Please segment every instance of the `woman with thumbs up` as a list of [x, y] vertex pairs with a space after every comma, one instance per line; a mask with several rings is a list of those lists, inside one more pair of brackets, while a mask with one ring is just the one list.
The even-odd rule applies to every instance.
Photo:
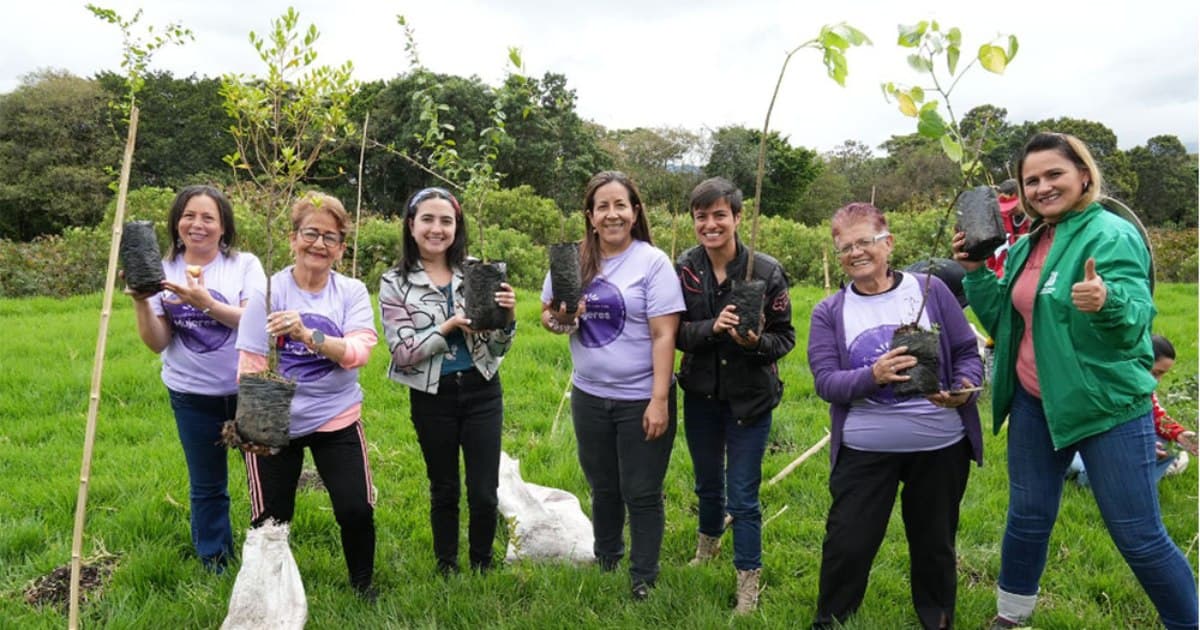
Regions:
[[1026, 625], [1034, 607], [1061, 498], [1065, 471], [1077, 451], [1087, 466], [1095, 497], [1110, 535], [1169, 629], [1198, 627], [1196, 579], [1186, 559], [1168, 535], [1161, 520], [1154, 475], [1155, 439], [1151, 402], [1156, 380], [1149, 374], [1153, 359], [1150, 332], [1155, 309], [1151, 295], [1151, 258], [1135, 226], [1101, 207], [1102, 176], [1085, 143], [1067, 134], [1038, 133], [1026, 145], [1017, 163], [1021, 202], [1035, 221], [1029, 236], [1011, 247], [1000, 279], [980, 263], [967, 261], [962, 232], [953, 239], [956, 257], [967, 271], [963, 284], [972, 307], [996, 344], [993, 405], [994, 431], [1008, 418], [1009, 507], [1002, 547], [994, 629]]

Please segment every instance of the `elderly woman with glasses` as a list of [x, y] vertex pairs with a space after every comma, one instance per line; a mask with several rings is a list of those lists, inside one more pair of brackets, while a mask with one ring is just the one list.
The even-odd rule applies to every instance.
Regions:
[[[832, 423], [830, 489], [832, 499], [823, 544], [815, 629], [843, 623], [861, 606], [874, 557], [880, 547], [900, 486], [903, 518], [909, 548], [912, 601], [923, 628], [948, 628], [953, 626], [956, 595], [956, 530], [971, 459], [983, 463], [979, 412], [971, 389], [982, 380], [983, 370], [974, 335], [953, 293], [934, 275], [900, 273], [888, 264], [895, 243], [882, 212], [867, 203], [853, 203], [836, 211], [831, 222], [834, 249], [850, 282], [812, 311], [808, 355], [817, 394], [829, 403]], [[939, 391], [930, 395], [899, 396], [892, 384], [910, 380], [905, 371], [917, 362], [904, 345], [890, 350], [892, 335], [899, 326], [915, 322], [938, 331]]]
[[382, 276], [379, 300], [385, 336], [391, 358], [388, 374], [392, 380], [411, 387], [410, 414], [426, 465], [431, 497], [430, 518], [438, 572], [445, 576], [459, 571], [458, 550], [460, 485], [458, 452], [463, 451], [469, 514], [469, 564], [474, 571], [485, 572], [492, 567], [498, 503], [498, 473], [503, 417], [502, 387], [497, 369], [515, 334], [515, 292], [505, 282], [494, 296], [496, 303], [508, 312], [508, 326], [500, 330], [476, 331], [465, 316], [463, 265], [466, 259], [468, 229], [456, 197], [442, 188], [427, 188], [414, 193], [407, 202], [403, 231], [403, 257], [400, 264]]
[[269, 342], [279, 340], [279, 371], [297, 384], [291, 407], [290, 444], [274, 455], [245, 453], [254, 527], [269, 519], [291, 522], [305, 448], [309, 449], [333, 505], [351, 584], [362, 598], [373, 601], [377, 593], [372, 586], [375, 544], [374, 494], [361, 415], [363, 393], [358, 381], [358, 368], [366, 363], [377, 340], [370, 298], [363, 283], [332, 270], [346, 249], [345, 236], [349, 228], [349, 217], [338, 199], [319, 193], [308, 193], [292, 206], [290, 243], [295, 263], [271, 276], [270, 314], [261, 291], [252, 296], [240, 323], [237, 346], [240, 352], [239, 373], [265, 371]]

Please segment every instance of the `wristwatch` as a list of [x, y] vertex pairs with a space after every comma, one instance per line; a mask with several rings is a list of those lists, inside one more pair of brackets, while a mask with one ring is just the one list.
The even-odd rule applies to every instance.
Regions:
[[322, 345], [326, 339], [325, 335], [322, 331], [318, 329], [314, 329], [311, 335], [312, 344], [314, 349], [319, 352]]

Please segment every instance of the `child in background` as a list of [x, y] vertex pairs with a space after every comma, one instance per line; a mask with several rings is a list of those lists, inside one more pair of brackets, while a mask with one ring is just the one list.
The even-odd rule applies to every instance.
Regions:
[[[1160, 441], [1156, 445], [1156, 473], [1159, 480], [1163, 477], [1180, 474], [1187, 468], [1189, 461], [1189, 453], [1194, 456], [1198, 454], [1197, 432], [1187, 430], [1171, 418], [1159, 403], [1156, 394], [1152, 394], [1153, 416], [1157, 435], [1168, 442], [1176, 443], [1182, 450], [1172, 454], [1167, 450], [1167, 445]], [[1172, 368], [1175, 362], [1175, 350], [1171, 342], [1161, 335], [1153, 335], [1151, 339], [1154, 353], [1154, 363], [1150, 373], [1161, 382], [1161, 377]], [[1074, 476], [1076, 481], [1080, 486], [1089, 487], [1088, 476], [1080, 455], [1077, 452], [1067, 471], [1067, 478]]]

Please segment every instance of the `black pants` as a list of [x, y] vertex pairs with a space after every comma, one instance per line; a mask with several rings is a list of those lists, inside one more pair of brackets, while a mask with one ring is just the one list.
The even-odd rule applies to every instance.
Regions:
[[591, 490], [595, 556], [602, 565], [613, 566], [624, 554], [623, 533], [626, 510], [629, 516], [630, 542], [630, 573], [633, 583], [654, 583], [659, 572], [659, 561], [665, 522], [663, 483], [675, 437], [677, 407], [674, 385], [669, 397], [669, 424], [665, 433], [653, 441], [646, 441], [641, 420], [649, 400], [627, 401], [598, 398], [575, 387], [570, 397], [580, 463]]
[[474, 368], [442, 376], [435, 395], [412, 390], [410, 400], [411, 417], [422, 450], [430, 486], [431, 507], [430, 512], [434, 551], [440, 570], [457, 569], [460, 489], [458, 452], [461, 448], [464, 463], [469, 517], [469, 561], [473, 568], [488, 568], [492, 563], [494, 539], [497, 527], [497, 504], [498, 473], [503, 417], [502, 387], [498, 373], [489, 382]]
[[294, 513], [296, 492], [306, 447], [311, 451], [315, 465], [332, 503], [335, 518], [339, 526], [342, 546], [351, 584], [360, 590], [369, 587], [372, 580], [376, 537], [373, 516], [375, 498], [361, 421], [333, 432], [317, 432], [291, 440], [289, 445], [276, 454], [269, 456], [245, 455], [252, 507], [252, 526], [257, 527], [268, 519], [290, 523]]
[[955, 544], [960, 504], [969, 474], [971, 448], [966, 438], [955, 444], [935, 451], [900, 453], [865, 452], [842, 446], [835, 468], [831, 471], [829, 485], [833, 501], [828, 516], [822, 553], [816, 625], [844, 621], [858, 609], [863, 600], [872, 563], [884, 537], [898, 487], [902, 483], [901, 508], [909, 550], [912, 600], [923, 628], [939, 628], [944, 615], [947, 628], [952, 627], [956, 600], [956, 559]]

